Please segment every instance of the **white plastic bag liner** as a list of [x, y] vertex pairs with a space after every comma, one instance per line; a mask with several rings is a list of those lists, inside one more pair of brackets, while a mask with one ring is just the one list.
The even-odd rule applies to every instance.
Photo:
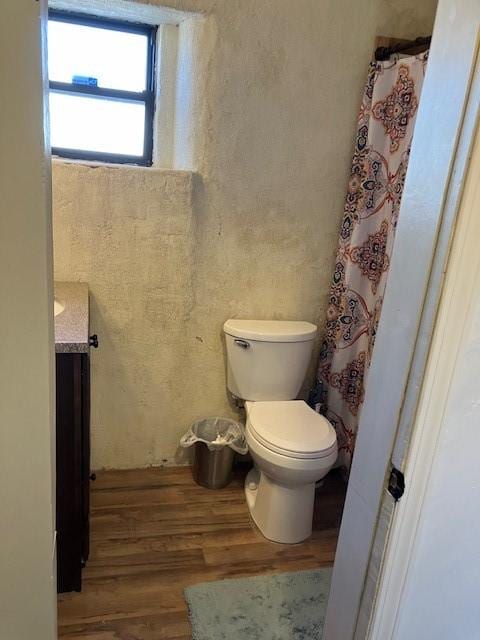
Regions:
[[210, 451], [214, 451], [227, 446], [240, 454], [246, 454], [248, 451], [248, 446], [245, 439], [244, 429], [242, 425], [230, 419], [218, 417], [205, 418], [194, 423], [180, 441], [180, 447], [187, 448], [193, 446], [196, 442], [201, 442], [205, 443]]

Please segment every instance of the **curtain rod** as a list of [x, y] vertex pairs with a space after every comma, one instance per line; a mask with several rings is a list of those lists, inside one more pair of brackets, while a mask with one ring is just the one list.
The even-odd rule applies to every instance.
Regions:
[[375, 51], [375, 60], [380, 61], [385, 61], [393, 54], [402, 52], [407, 51], [410, 49], [416, 48], [421, 46], [430, 45], [431, 40], [431, 36], [427, 36], [425, 37], [419, 37], [414, 40], [407, 42], [397, 44], [390, 47], [386, 47], [380, 46]]

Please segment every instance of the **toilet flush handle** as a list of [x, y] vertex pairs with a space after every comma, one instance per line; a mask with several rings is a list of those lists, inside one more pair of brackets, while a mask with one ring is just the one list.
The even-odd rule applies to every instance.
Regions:
[[234, 341], [236, 345], [246, 350], [247, 349], [250, 347], [250, 343], [248, 341], [240, 339], [235, 339]]

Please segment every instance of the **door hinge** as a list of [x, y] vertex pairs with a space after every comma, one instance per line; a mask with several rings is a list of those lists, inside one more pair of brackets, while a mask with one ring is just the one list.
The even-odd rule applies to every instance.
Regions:
[[390, 494], [391, 494], [395, 501], [397, 501], [403, 496], [405, 489], [405, 479], [404, 475], [401, 471], [394, 467], [392, 467], [388, 483], [388, 490]]

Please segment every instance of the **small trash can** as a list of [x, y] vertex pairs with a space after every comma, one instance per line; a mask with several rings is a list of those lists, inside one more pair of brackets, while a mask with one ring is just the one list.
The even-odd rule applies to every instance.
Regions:
[[180, 445], [185, 448], [195, 446], [192, 471], [194, 479], [198, 484], [211, 489], [219, 489], [228, 485], [231, 480], [234, 452], [245, 454], [248, 450], [245, 438], [244, 429], [242, 425], [230, 419], [218, 417], [213, 417], [200, 420], [194, 423], [187, 433], [181, 438]]

